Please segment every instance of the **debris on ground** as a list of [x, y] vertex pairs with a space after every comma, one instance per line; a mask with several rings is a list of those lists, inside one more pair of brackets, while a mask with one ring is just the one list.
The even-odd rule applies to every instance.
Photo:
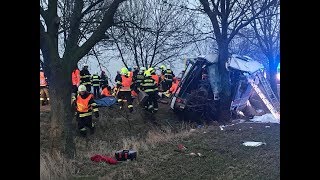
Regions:
[[262, 142], [248, 141], [246, 141], [242, 144], [245, 146], [257, 147], [261, 145], [266, 145], [266, 143]]
[[117, 164], [118, 162], [117, 160], [108, 156], [105, 156], [97, 154], [95, 155], [90, 158], [92, 160], [90, 161], [99, 162], [105, 162], [109, 164]]
[[281, 123], [270, 113], [265, 114], [260, 116], [254, 116], [254, 118], [249, 121], [260, 123], [279, 123], [277, 124]]

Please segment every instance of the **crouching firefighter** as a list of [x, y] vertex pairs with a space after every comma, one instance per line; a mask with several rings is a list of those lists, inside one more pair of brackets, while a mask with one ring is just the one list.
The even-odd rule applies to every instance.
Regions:
[[151, 74], [148, 70], [144, 72], [145, 78], [142, 82], [141, 85], [141, 90], [148, 94], [148, 98], [145, 103], [144, 105], [145, 109], [151, 112], [152, 113], [154, 113], [158, 111], [158, 101], [157, 103], [158, 97], [158, 89], [155, 80], [153, 79]]
[[118, 92], [117, 96], [119, 105], [120, 105], [120, 109], [122, 109], [124, 104], [123, 99], [127, 100], [129, 112], [133, 112], [133, 107], [132, 102], [133, 102], [131, 94], [131, 89], [133, 85], [132, 78], [133, 77], [129, 77], [129, 73], [128, 69], [124, 67], [124, 68], [121, 69], [121, 79], [118, 79], [117, 82], [117, 89], [119, 89]]
[[97, 106], [98, 105], [94, 102], [94, 98], [92, 93], [87, 92], [86, 87], [85, 85], [80, 85], [78, 88], [79, 94], [74, 102], [75, 103], [76, 111], [76, 118], [78, 123], [78, 127], [81, 136], [86, 137], [87, 133], [87, 131], [86, 127], [90, 129], [90, 133], [93, 134], [95, 130], [95, 126], [92, 120], [92, 111], [97, 119], [99, 116], [99, 112]]

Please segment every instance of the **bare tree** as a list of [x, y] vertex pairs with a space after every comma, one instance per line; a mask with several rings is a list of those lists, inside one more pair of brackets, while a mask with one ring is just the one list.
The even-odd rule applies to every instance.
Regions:
[[137, 65], [138, 67], [143, 66], [147, 67], [156, 66], [164, 62], [172, 62], [186, 54], [184, 50], [190, 45], [194, 43], [205, 39], [202, 32], [195, 28], [197, 12], [187, 11], [179, 6], [180, 1], [173, 1], [174, 5], [165, 3], [161, 0], [146, 0], [144, 1], [129, 1], [125, 3], [121, 10], [119, 10], [123, 15], [119, 21], [119, 24], [108, 31], [118, 50], [117, 57], [121, 58], [125, 66]]
[[[202, 6], [204, 11], [208, 16], [212, 24], [213, 29], [216, 42], [218, 47], [219, 57], [219, 72], [221, 75], [221, 90], [220, 97], [221, 97], [219, 109], [219, 119], [222, 121], [226, 121], [230, 120], [230, 112], [229, 110], [231, 102], [231, 87], [229, 78], [230, 76], [227, 70], [225, 65], [228, 59], [229, 52], [228, 51], [230, 41], [235, 37], [241, 29], [245, 27], [251, 22], [255, 19], [263, 12], [276, 2], [276, 0], [269, 1], [263, 0], [245, 0], [241, 1], [235, 0], [209, 0], [199, 0]], [[252, 8], [254, 8], [256, 13], [254, 14], [251, 13]]]
[[51, 95], [51, 128], [49, 133], [51, 149], [54, 151], [59, 150], [64, 151], [69, 158], [74, 157], [74, 151], [72, 123], [72, 113], [70, 104], [71, 94], [71, 72], [77, 65], [78, 61], [86, 55], [92, 48], [97, 43], [106, 37], [105, 33], [114, 23], [114, 16], [119, 6], [124, 0], [115, 0], [111, 1], [101, 0], [47, 0], [49, 1], [41, 0], [40, 5], [40, 47], [43, 54], [45, 72], [50, 82], [49, 92]]

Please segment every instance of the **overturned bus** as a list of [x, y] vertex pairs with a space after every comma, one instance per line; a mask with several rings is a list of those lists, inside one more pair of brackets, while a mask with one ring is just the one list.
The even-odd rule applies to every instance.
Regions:
[[[193, 120], [200, 119], [204, 120], [208, 122], [217, 121], [217, 108], [218, 110], [221, 88], [220, 75], [218, 69], [218, 54], [210, 54], [206, 56], [188, 59], [186, 69], [179, 84], [176, 92], [171, 96], [170, 108], [185, 119]], [[277, 119], [280, 119], [280, 105], [279, 101], [273, 92], [268, 82], [264, 76], [264, 68], [262, 64], [247, 56], [242, 56], [234, 54], [231, 54], [226, 64], [227, 69], [230, 71], [230, 78], [231, 86], [232, 102], [230, 105], [230, 111], [233, 118], [239, 117], [240, 114], [248, 118], [261, 114], [261, 110], [265, 113], [271, 112]], [[251, 98], [256, 101], [252, 103]], [[259, 101], [257, 104], [257, 96]], [[255, 111], [259, 109], [259, 112]]]

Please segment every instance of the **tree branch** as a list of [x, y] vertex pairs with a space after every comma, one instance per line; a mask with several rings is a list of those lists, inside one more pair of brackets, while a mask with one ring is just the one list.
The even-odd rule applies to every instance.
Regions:
[[254, 15], [244, 23], [240, 24], [239, 26], [235, 28], [233, 32], [231, 32], [230, 36], [228, 38], [228, 44], [232, 39], [239, 31], [241, 29], [246, 26], [252, 21], [256, 18], [257, 18], [257, 16], [263, 12], [276, 2], [276, 0], [272, 0], [271, 2], [267, 4], [263, 7], [260, 10], [256, 15]]
[[87, 14], [93, 7], [102, 2], [104, 1], [102, 0], [97, 0], [97, 1], [93, 3], [84, 10], [81, 14], [80, 18], [83, 18], [85, 14]]
[[120, 3], [124, 2], [126, 0], [114, 0], [104, 15], [102, 22], [98, 27], [93, 33], [89, 39], [80, 47], [79, 47], [75, 53], [75, 58], [79, 60], [87, 54], [94, 45], [98, 42], [105, 37], [105, 31], [113, 25], [113, 18]]

